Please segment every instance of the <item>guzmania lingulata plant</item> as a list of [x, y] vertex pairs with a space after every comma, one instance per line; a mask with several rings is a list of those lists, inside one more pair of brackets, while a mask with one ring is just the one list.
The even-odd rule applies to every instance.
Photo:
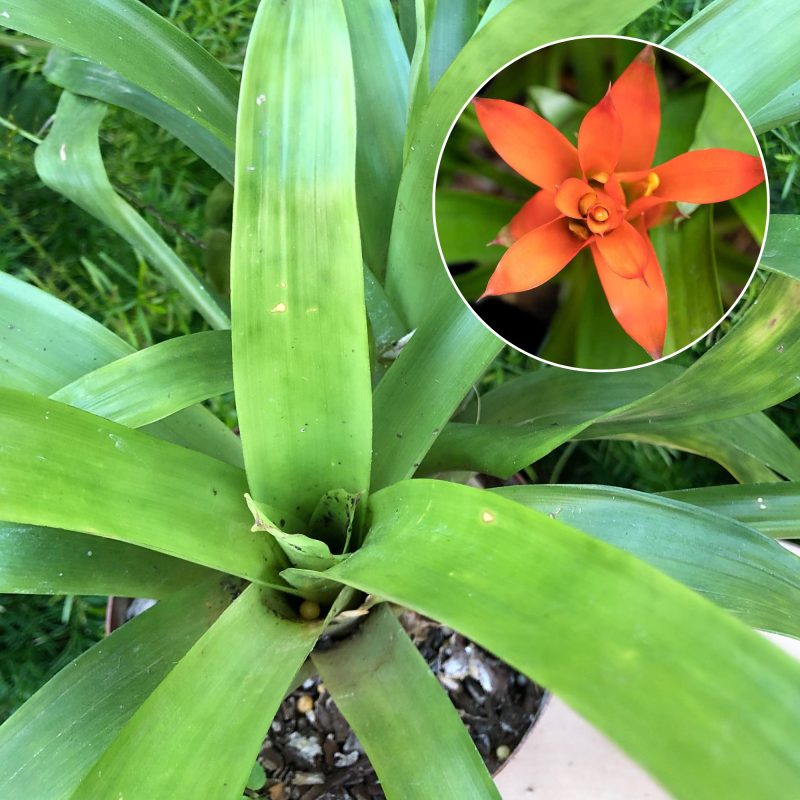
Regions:
[[[2, 24], [55, 45], [46, 74], [65, 91], [35, 163], [42, 180], [118, 232], [170, 278], [214, 329], [165, 341], [137, 352], [85, 314], [12, 275], [0, 274], [0, 586], [4, 592], [150, 597], [159, 602], [62, 670], [0, 728], [0, 798], [99, 800], [239, 799], [275, 711], [299, 678], [317, 672], [354, 729], [390, 798], [496, 798], [499, 794], [454, 709], [396, 619], [395, 608], [411, 608], [465, 634], [562, 698], [639, 762], [674, 796], [688, 800], [800, 798], [800, 666], [751, 628], [800, 636], [798, 559], [775, 540], [798, 535], [800, 452], [763, 412], [800, 389], [800, 293], [795, 220], [776, 220], [764, 266], [772, 270], [755, 304], [716, 345], [688, 368], [667, 364], [606, 376], [541, 368], [505, 383], [476, 401], [472, 389], [501, 346], [455, 295], [438, 258], [431, 217], [433, 173], [447, 128], [487, 75], [530, 48], [570, 35], [617, 32], [651, 6], [651, 0], [492, 1], [479, 21], [474, 1], [400, 3], [404, 38], [389, 0], [262, 0], [251, 32], [241, 85], [197, 44], [137, 0], [5, 0], [0, 6]], [[235, 186], [229, 309], [114, 189], [104, 171], [97, 138], [107, 101], [135, 109], [171, 131]], [[699, 63], [733, 93], [761, 131], [786, 120], [798, 65], [795, 9], [783, 0], [718, 0], [666, 42]], [[571, 439], [624, 438], [691, 450], [723, 463], [741, 484], [660, 496], [602, 486], [528, 485], [485, 491], [457, 482], [466, 472], [508, 477]], [[234, 389], [240, 439], [198, 403]]]

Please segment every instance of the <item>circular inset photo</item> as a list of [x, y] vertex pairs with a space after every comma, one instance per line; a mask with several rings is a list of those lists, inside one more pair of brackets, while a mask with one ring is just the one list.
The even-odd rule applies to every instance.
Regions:
[[456, 119], [441, 154], [434, 193], [434, 217], [443, 261], [463, 299], [492, 331], [522, 352], [556, 365], [587, 370], [612, 370], [642, 366], [682, 351], [706, 335], [733, 309], [755, 272], [769, 213], [763, 159], [751, 127], [731, 97], [698, 67], [669, 50], [627, 37], [582, 37], [555, 43], [520, 57], [489, 78]]

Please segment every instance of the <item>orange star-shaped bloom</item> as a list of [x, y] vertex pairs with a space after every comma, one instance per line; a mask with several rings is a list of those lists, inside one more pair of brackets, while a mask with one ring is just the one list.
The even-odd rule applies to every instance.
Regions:
[[577, 148], [555, 127], [527, 107], [508, 101], [476, 98], [474, 102], [481, 127], [497, 153], [514, 170], [540, 188], [499, 234], [497, 242], [509, 246], [489, 281], [483, 297], [520, 292], [537, 287], [556, 275], [585, 247], [589, 247], [610, 308], [625, 332], [656, 360], [663, 352], [667, 321], [667, 295], [661, 268], [647, 232], [649, 228], [672, 216], [673, 202], [710, 203], [731, 199], [762, 183], [765, 178], [760, 159], [728, 149], [709, 149], [686, 152], [662, 164], [651, 167], [660, 130], [660, 101], [652, 48], [648, 45], [612, 85], [604, 98], [585, 115], [578, 132]]

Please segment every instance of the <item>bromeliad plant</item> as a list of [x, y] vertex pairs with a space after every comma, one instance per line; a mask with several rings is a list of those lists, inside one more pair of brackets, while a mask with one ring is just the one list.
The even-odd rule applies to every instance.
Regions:
[[525, 106], [503, 100], [475, 99], [478, 120], [492, 146], [511, 167], [540, 188], [500, 233], [497, 242], [509, 246], [490, 278], [482, 297], [514, 293], [536, 288], [557, 274], [584, 248], [589, 248], [611, 311], [626, 333], [655, 360], [663, 355], [667, 324], [667, 291], [659, 261], [647, 230], [676, 216], [675, 203], [714, 203], [740, 196], [765, 180], [760, 158], [724, 148], [697, 149], [677, 156], [662, 164], [653, 167], [660, 126], [660, 100], [653, 48], [648, 45], [609, 88], [603, 99], [586, 113], [578, 129], [577, 148], [553, 125]]
[[[565, 3], [557, 15], [536, 0], [492, 1], [474, 32], [451, 21], [477, 19], [472, 3], [416, 4], [417, 24], [401, 33], [389, 1], [262, 0], [251, 35], [240, 90], [222, 65], [136, 0], [6, 0], [3, 23], [77, 53], [54, 52], [47, 73], [66, 90], [36, 161], [41, 179], [116, 230], [173, 280], [215, 330], [173, 339], [137, 352], [90, 318], [26, 283], [1, 274], [0, 509], [2, 591], [157, 597], [158, 603], [63, 670], [0, 728], [0, 796], [48, 798], [239, 798], [277, 705], [299, 676], [316, 670], [358, 735], [390, 798], [484, 798], [498, 795], [460, 720], [392, 614], [393, 606], [410, 607], [464, 633], [565, 699], [681, 798], [767, 798], [800, 795], [800, 760], [793, 739], [800, 717], [800, 667], [747, 626], [799, 636], [797, 559], [773, 539], [798, 534], [797, 497], [799, 450], [761, 410], [797, 393], [800, 368], [800, 275], [784, 247], [795, 231], [787, 221], [772, 251], [771, 275], [756, 305], [724, 339], [687, 370], [665, 364], [632, 373], [596, 375], [540, 369], [464, 405], [473, 385], [500, 350], [497, 342], [455, 297], [438, 262], [429, 205], [435, 161], [448, 125], [486, 71], [546, 40], [591, 31], [597, 20], [616, 31], [649, 6], [648, 0]], [[235, 185], [230, 312], [110, 186], [96, 140], [105, 101], [138, 110], [172, 131]], [[744, 484], [662, 497], [605, 487], [523, 486], [486, 491], [432, 476], [466, 470], [505, 477], [577, 437], [636, 439], [699, 452], [724, 464]], [[797, 52], [786, 3], [727, 1], [682, 28], [672, 43], [730, 82], [748, 113], [771, 121], [770, 102], [795, 80], [785, 69]], [[728, 50], [698, 50], [738, 32], [754, 37], [769, 23], [784, 46], [778, 62], [742, 44], [731, 69]], [[241, 440], [198, 403], [235, 389]]]

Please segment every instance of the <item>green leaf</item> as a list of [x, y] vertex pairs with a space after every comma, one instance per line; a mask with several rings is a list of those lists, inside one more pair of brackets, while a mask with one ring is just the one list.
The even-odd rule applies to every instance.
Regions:
[[[740, 482], [767, 482], [779, 480], [772, 469], [791, 479], [800, 479], [800, 449], [766, 415], [759, 413], [730, 419], [706, 422], [702, 425], [667, 423], [626, 423], [617, 434], [605, 436], [596, 432], [593, 426], [576, 435], [580, 439], [609, 438], [650, 443], [687, 451], [712, 459], [723, 466]], [[602, 423], [597, 427], [603, 431]]]
[[797, 120], [800, 116], [800, 80], [788, 85], [750, 117], [750, 121], [756, 133], [762, 133]]
[[652, 773], [675, 797], [697, 800], [772, 798], [777, 785], [788, 797], [800, 793], [800, 758], [793, 738], [800, 720], [800, 665], [732, 617], [662, 573], [621, 550], [496, 495], [445, 482], [416, 480], [399, 484], [371, 496], [373, 523], [364, 548], [325, 574], [357, 588], [412, 608], [462, 632], [557, 694]]
[[401, 174], [408, 102], [409, 62], [391, 6], [383, 0], [363, 0], [357, 3], [344, 3], [351, 43], [355, 83], [357, 120], [356, 191], [364, 258], [375, 276], [381, 279], [385, 273], [392, 216]]
[[0, 760], [5, 766], [0, 776], [0, 795], [10, 798], [30, 797], [39, 800], [62, 800], [70, 796], [84, 776], [126, 723], [179, 659], [183, 657], [230, 602], [230, 594], [216, 580], [171, 596], [123, 626], [63, 669], [18, 710], [0, 729]]
[[764, 268], [800, 282], [800, 255], [800, 216], [790, 215], [778, 215], [772, 214], [769, 218], [767, 238], [759, 265]]
[[663, 44], [695, 62], [731, 93], [748, 117], [762, 117], [762, 126], [769, 123], [762, 111], [776, 96], [795, 82], [800, 71], [800, 54], [796, 46], [796, 9], [782, 0], [716, 0], [664, 40]]
[[97, 595], [160, 598], [188, 585], [196, 584], [208, 576], [207, 570], [194, 564], [131, 545], [77, 532], [0, 522], [0, 548], [4, 555], [0, 562], [0, 592], [11, 593]]
[[429, 53], [429, 86], [435, 86], [441, 77], [474, 33], [478, 23], [478, 0], [437, 0], [430, 34]]
[[[0, 377], [5, 387], [48, 395], [85, 374], [133, 352], [133, 348], [93, 319], [54, 297], [5, 273], [0, 272], [0, 342], [4, 357], [0, 361]], [[194, 407], [148, 427], [148, 433], [209, 455], [239, 467], [243, 465], [240, 440], [206, 408]]]
[[499, 798], [498, 792], [460, 718], [425, 661], [388, 608], [383, 604], [373, 611], [360, 629], [333, 649], [314, 653], [313, 660], [332, 698], [357, 735], [378, 775], [383, 791], [390, 797], [425, 800], [435, 797], [441, 800]]
[[131, 800], [168, 797], [180, 800], [200, 797], [221, 800], [241, 796], [270, 723], [292, 681], [320, 633], [319, 625], [302, 625], [280, 617], [271, 606], [276, 596], [261, 587], [251, 586], [245, 590], [181, 660], [139, 708], [71, 796], [78, 798], [122, 796]]
[[413, 475], [425, 455], [472, 385], [489, 365], [501, 348], [501, 342], [489, 332], [461, 302], [442, 301], [432, 309], [428, 319], [416, 332], [375, 390], [374, 399], [374, 431], [372, 485], [375, 490]]
[[243, 498], [246, 488], [243, 471], [203, 455], [159, 440], [54, 401], [12, 390], [0, 390], [0, 425], [3, 457], [0, 463], [0, 518], [15, 522], [65, 528], [124, 541], [257, 581], [273, 580], [279, 565], [271, 539], [249, 531], [250, 517]]
[[208, 129], [232, 151], [235, 138], [236, 81], [221, 64], [189, 37], [138, 0], [6, 0], [2, 25], [57, 45], [103, 64]]
[[368, 267], [364, 271], [365, 285], [365, 297], [371, 334], [379, 360], [381, 354], [403, 337], [407, 332], [406, 328], [390, 303], [383, 287]]
[[[649, 363], [652, 359], [623, 329], [614, 317], [596, 271], [589, 252], [585, 251], [578, 255], [570, 271], [580, 273], [573, 280], [583, 282], [585, 287], [583, 293], [574, 295], [571, 302], [581, 304], [576, 317], [575, 329], [566, 334], [575, 339], [575, 361], [566, 363], [580, 368], [600, 370], [616, 369]], [[565, 299], [568, 303], [571, 298], [567, 295]]]
[[541, 369], [507, 381], [469, 404], [443, 431], [424, 460], [421, 471], [428, 474], [442, 470], [459, 469], [474, 470], [506, 478], [575, 437], [595, 420], [652, 392], [681, 374], [680, 368], [667, 364], [657, 364], [644, 369], [612, 373], [585, 373], [556, 369]]
[[563, 0], [556, 15], [551, 7], [536, 0], [515, 0], [480, 28], [455, 59], [434, 89], [426, 105], [411, 143], [400, 186], [392, 230], [386, 286], [390, 297], [411, 327], [418, 326], [438, 297], [442, 296], [455, 305], [462, 303], [454, 294], [440, 261], [434, 233], [431, 203], [437, 159], [454, 119], [486, 77], [522, 53], [557, 39], [584, 34], [614, 33], [651, 5], [651, 0], [620, 0], [612, 4], [598, 0]]
[[232, 258], [232, 304], [237, 322], [233, 332], [234, 375], [241, 432], [250, 489], [254, 498], [307, 519], [325, 491], [341, 487], [354, 494], [367, 490], [371, 458], [371, 390], [363, 276], [355, 193], [356, 118], [352, 67], [346, 21], [339, 0], [288, 4], [278, 0], [264, 0], [259, 7], [246, 57], [239, 114]]
[[430, 72], [430, 58], [431, 36], [438, 0], [415, 0], [416, 35], [413, 54], [410, 65], [409, 88], [409, 102], [404, 147], [404, 161], [408, 158], [409, 148], [418, 128], [422, 113], [431, 91]]
[[800, 319], [797, 314], [800, 297], [800, 282], [772, 276], [760, 294], [758, 300], [737, 325], [715, 346], [677, 378], [662, 388], [609, 416], [608, 422], [602, 425], [603, 430], [613, 431], [617, 425], [633, 421], [700, 423], [715, 419], [728, 418], [760, 410], [781, 402], [796, 394], [800, 385]]
[[672, 500], [616, 487], [594, 486], [548, 486], [509, 487], [495, 490], [498, 494], [549, 516], [630, 553], [698, 592], [753, 627], [800, 638], [800, 559], [769, 538], [732, 519]]
[[204, 400], [232, 391], [233, 381], [229, 331], [210, 331], [174, 338], [129, 355], [86, 374], [52, 394], [51, 398], [130, 427], [139, 427], [157, 421]]
[[759, 531], [765, 535], [778, 539], [800, 538], [800, 483], [781, 482], [758, 485], [734, 485], [666, 492], [663, 496], [702, 507], [721, 515], [733, 518]]
[[214, 328], [229, 328], [230, 320], [219, 301], [213, 297], [200, 279], [182, 262], [144, 219], [114, 191], [105, 171], [99, 146], [99, 128], [107, 107], [90, 99], [79, 97], [65, 91], [60, 98], [53, 126], [44, 142], [36, 149], [35, 162], [38, 175], [49, 188], [63, 195], [108, 226], [146, 257]]
[[664, 273], [668, 296], [668, 323], [665, 349], [666, 353], [674, 352], [697, 340], [718, 323], [724, 314], [715, 259], [713, 231], [713, 205], [704, 205], [695, 210], [690, 218], [680, 223], [675, 227], [668, 225], [651, 229], [650, 235]]
[[42, 71], [49, 81], [74, 94], [88, 97], [127, 109], [148, 119], [166, 130], [185, 144], [229, 182], [233, 183], [234, 163], [233, 151], [208, 129], [195, 120], [114, 71], [86, 57], [58, 48], [52, 48]]
[[495, 264], [503, 252], [496, 247], [492, 248], [488, 246], [519, 209], [519, 204], [501, 197], [451, 189], [439, 189], [436, 194], [436, 222], [442, 253], [450, 265], [465, 262], [490, 263]]

